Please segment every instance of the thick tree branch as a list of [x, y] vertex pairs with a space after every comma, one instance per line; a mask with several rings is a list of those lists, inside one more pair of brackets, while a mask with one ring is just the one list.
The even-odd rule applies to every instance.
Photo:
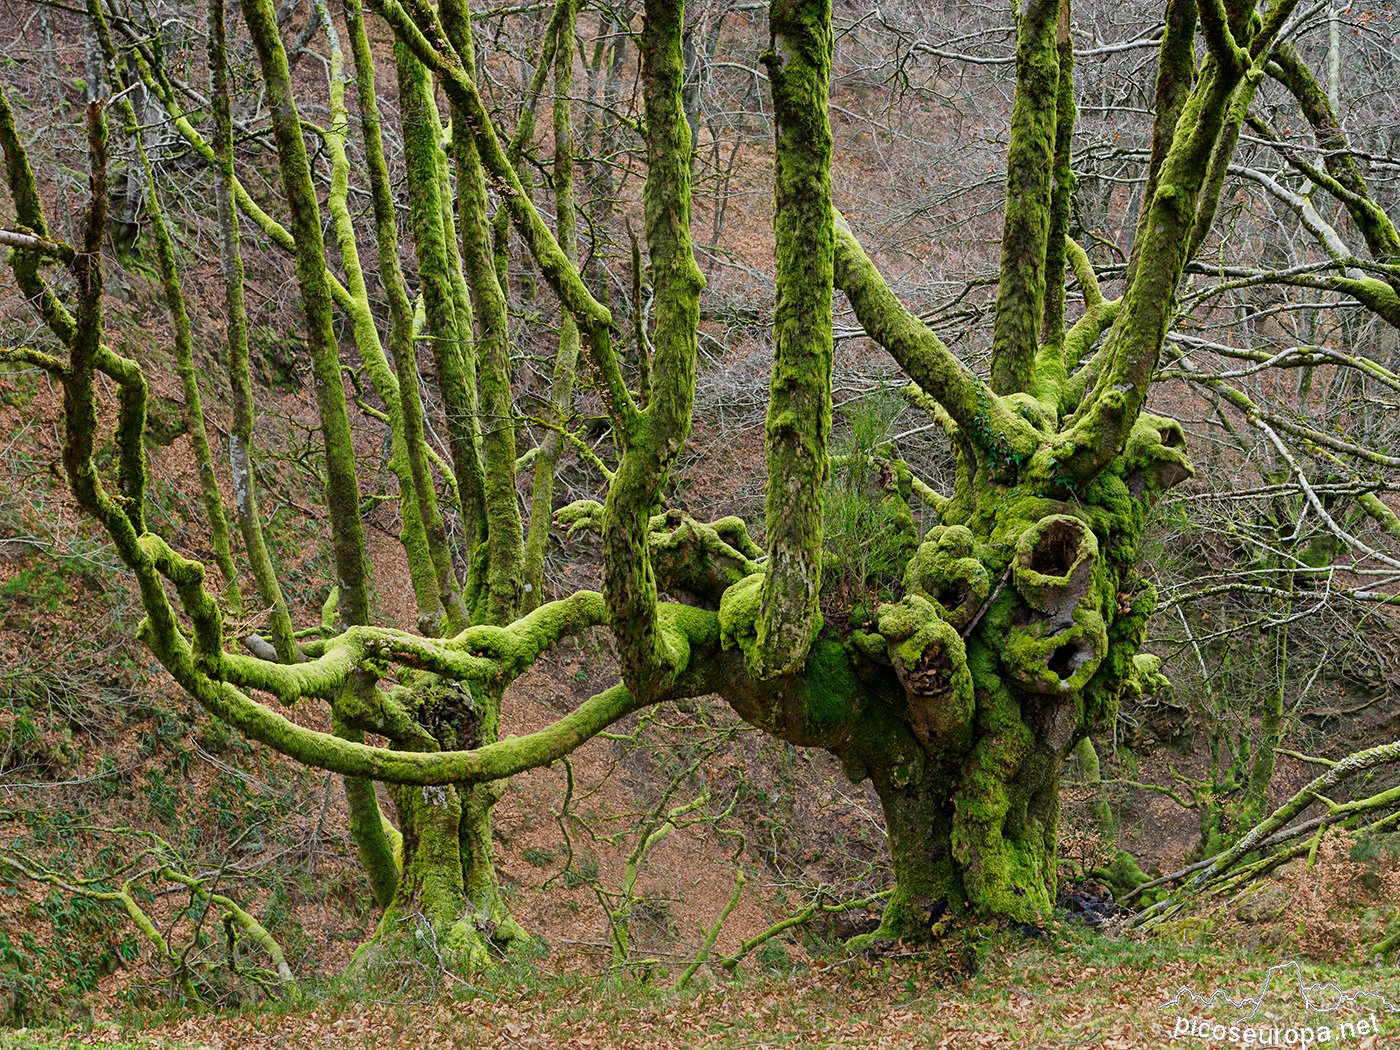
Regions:
[[326, 454], [326, 500], [332, 523], [332, 538], [342, 619], [350, 626], [368, 621], [368, 587], [354, 454], [331, 314], [331, 294], [324, 257], [319, 204], [311, 178], [300, 121], [293, 97], [289, 70], [270, 0], [243, 0], [242, 8], [258, 53], [278, 147], [279, 166], [291, 213], [299, 282], [305, 314], [307, 344], [316, 377], [316, 390]]
[[1045, 308], [1047, 269], [1046, 253], [1051, 229], [1051, 185], [1055, 164], [1057, 126], [1056, 113], [1060, 81], [1057, 33], [1063, 7], [1064, 35], [1068, 41], [1069, 0], [1028, 0], [1019, 17], [1016, 90], [1009, 134], [1003, 227], [993, 343], [992, 389], [1002, 395], [1029, 389], [1036, 371], [1035, 362]]
[[1029, 456], [1041, 441], [1041, 435], [948, 350], [941, 340], [901, 303], [861, 247], [847, 223], [838, 213], [835, 222], [835, 284], [846, 294], [866, 334], [885, 349], [926, 394], [939, 403], [970, 441], [1001, 463], [1019, 462]]
[[775, 266], [774, 358], [765, 433], [768, 484], [765, 511], [768, 556], [753, 665], [756, 678], [777, 679], [799, 668], [822, 623], [817, 600], [822, 571], [823, 490], [827, 476], [831, 410], [833, 251], [833, 212], [831, 204], [831, 130], [827, 114], [833, 43], [830, 0], [775, 0], [770, 6], [770, 45], [760, 58], [769, 72], [775, 115]]

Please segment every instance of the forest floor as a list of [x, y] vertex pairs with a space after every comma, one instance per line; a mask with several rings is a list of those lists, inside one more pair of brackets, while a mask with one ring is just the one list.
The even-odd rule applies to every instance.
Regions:
[[1040, 944], [994, 938], [976, 975], [963, 978], [938, 957], [837, 958], [797, 975], [756, 974], [725, 985], [704, 980], [684, 991], [660, 985], [549, 972], [538, 966], [504, 968], [476, 986], [461, 981], [417, 1001], [367, 998], [363, 990], [331, 987], [293, 1006], [267, 1005], [226, 1013], [151, 1012], [112, 1023], [0, 1032], [0, 1049], [72, 1047], [330, 1050], [334, 1048], [570, 1048], [775, 1047], [1100, 1048], [1106, 1050], [1176, 1046], [1309, 1045], [1367, 1048], [1400, 1046], [1400, 974], [1294, 963], [1267, 965], [1220, 944], [1144, 943], [1062, 929]]

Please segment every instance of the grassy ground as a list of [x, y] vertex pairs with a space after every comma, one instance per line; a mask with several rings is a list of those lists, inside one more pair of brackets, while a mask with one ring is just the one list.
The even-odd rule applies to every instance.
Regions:
[[[1062, 929], [1043, 941], [973, 938], [940, 954], [826, 959], [797, 974], [756, 973], [731, 981], [701, 980], [683, 991], [670, 984], [551, 972], [534, 965], [507, 966], [475, 985], [454, 981], [376, 1000], [390, 989], [326, 987], [297, 1005], [270, 1004], [236, 1013], [136, 1015], [95, 1027], [0, 1032], [0, 1049], [109, 1046], [125, 1048], [495, 1048], [844, 1047], [1097, 1047], [1107, 1049], [1271, 1044], [1302, 1046], [1400, 1047], [1400, 971], [1294, 962], [1238, 953], [1218, 946], [1132, 941]], [[969, 950], [980, 956], [975, 976], [963, 976]]]

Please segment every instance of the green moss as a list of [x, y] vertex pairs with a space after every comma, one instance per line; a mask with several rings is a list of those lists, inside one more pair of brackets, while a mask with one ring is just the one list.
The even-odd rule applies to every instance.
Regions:
[[1114, 855], [1114, 859], [1108, 866], [1096, 869], [1091, 873], [1094, 879], [1105, 882], [1121, 894], [1130, 891], [1151, 880], [1151, 876], [1144, 872], [1134, 857], [1125, 851], [1119, 849]]
[[765, 573], [754, 573], [726, 589], [721, 598], [718, 616], [721, 647], [726, 650], [737, 647], [742, 651], [751, 667], [756, 659], [757, 625], [760, 615]]
[[[577, 263], [575, 216], [577, 198], [573, 177], [574, 144], [571, 83], [578, 3], [568, 0], [560, 6], [549, 27], [554, 37], [554, 88], [553, 121], [554, 159], [553, 182], [558, 243], [565, 259]], [[551, 429], [542, 440], [535, 466], [530, 523], [522, 562], [526, 588], [524, 607], [531, 610], [542, 602], [545, 552], [552, 513], [554, 476], [565, 443], [560, 429]], [[573, 393], [577, 360], [581, 344], [576, 320], [566, 312], [561, 320], [559, 347], [555, 360], [549, 402], [555, 428], [565, 427]]]
[[800, 701], [806, 713], [808, 734], [819, 739], [840, 728], [849, 726], [858, 710], [865, 690], [857, 678], [845, 646], [831, 639], [816, 642], [806, 662], [800, 685]]
[[907, 593], [921, 597], [933, 605], [940, 617], [956, 627], [965, 626], [982, 606], [991, 592], [991, 579], [986, 567], [974, 555], [974, 538], [971, 531], [960, 525], [932, 527], [906, 570], [904, 584]]
[[1089, 683], [1109, 649], [1107, 630], [1102, 616], [1093, 608], [1075, 608], [1072, 623], [1060, 630], [1053, 621], [1042, 621], [1028, 625], [1012, 627], [1002, 641], [1003, 658], [1010, 674], [1020, 686], [1033, 692], [1054, 695], [1074, 694]]
[[1060, 0], [1031, 0], [1023, 6], [1018, 22], [1017, 85], [1009, 133], [1004, 219], [993, 344], [992, 386], [1000, 395], [1029, 389], [1045, 306], [1045, 259], [1051, 221], [1051, 180], [1055, 150], [1059, 60], [1055, 42]]
[[[1042, 434], [1048, 436], [1054, 433], [1058, 423], [1058, 415], [1055, 407], [1058, 401], [1058, 392], [1052, 388], [1049, 392], [1049, 396], [1042, 397], [1032, 392], [1018, 391], [1007, 395], [1005, 400], [1014, 412]], [[1052, 372], [1056, 371], [1053, 362], [1046, 366]]]
[[1092, 531], [1080, 517], [1061, 514], [1045, 515], [1017, 538], [1013, 572], [1016, 587], [1032, 608], [1058, 622], [1069, 615], [1088, 594], [1099, 552], [1097, 540]]
[[292, 235], [297, 259], [297, 276], [304, 307], [307, 346], [312, 360], [326, 460], [326, 503], [332, 527], [332, 541], [342, 620], [349, 625], [368, 623], [368, 579], [355, 459], [332, 316], [331, 288], [326, 267], [319, 201], [312, 183], [303, 132], [295, 104], [287, 60], [270, 0], [244, 0], [241, 7], [258, 53], [277, 146], [281, 179], [290, 210]]
[[[357, 854], [377, 903], [386, 908], [394, 898], [403, 864], [403, 837], [380, 810], [373, 782], [365, 778], [347, 777], [343, 781], [350, 817], [351, 836], [356, 845]], [[336, 736], [362, 743], [365, 735], [342, 724], [337, 719]]]

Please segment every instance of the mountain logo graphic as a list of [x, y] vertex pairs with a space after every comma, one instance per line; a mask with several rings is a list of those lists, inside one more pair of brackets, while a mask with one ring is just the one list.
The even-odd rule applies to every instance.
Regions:
[[[1157, 1007], [1159, 1012], [1174, 1010], [1175, 1018], [1170, 1030], [1171, 1042], [1305, 1048], [1345, 1044], [1400, 1027], [1400, 1007], [1381, 993], [1362, 989], [1347, 990], [1334, 981], [1310, 981], [1297, 961], [1289, 961], [1269, 967], [1254, 994], [1233, 998], [1225, 990], [1216, 990], [1206, 996], [1184, 986]], [[1308, 1023], [1292, 1021], [1285, 1024], [1260, 1014], [1271, 994], [1278, 1005], [1308, 1011]], [[1227, 1023], [1205, 1015], [1206, 1010], [1220, 1011], [1223, 1006], [1235, 1016]], [[1283, 1002], [1283, 995], [1295, 990], [1302, 1002]]]

